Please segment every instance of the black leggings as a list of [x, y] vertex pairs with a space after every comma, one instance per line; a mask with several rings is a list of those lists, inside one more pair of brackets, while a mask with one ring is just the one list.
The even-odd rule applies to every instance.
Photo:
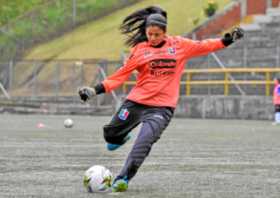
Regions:
[[280, 112], [280, 105], [275, 105], [275, 113]]
[[139, 133], [137, 138], [133, 146], [131, 151], [128, 156], [125, 164], [121, 172], [118, 177], [124, 177], [129, 180], [134, 176], [146, 157], [147, 157], [150, 151], [152, 146], [160, 137], [163, 131], [168, 125], [173, 115], [174, 109], [170, 107], [157, 107], [144, 105], [140, 104], [127, 100], [126, 100], [114, 116], [109, 124], [104, 126], [104, 137], [107, 143], [121, 144], [128, 133], [140, 123], [142, 122], [142, 126]]

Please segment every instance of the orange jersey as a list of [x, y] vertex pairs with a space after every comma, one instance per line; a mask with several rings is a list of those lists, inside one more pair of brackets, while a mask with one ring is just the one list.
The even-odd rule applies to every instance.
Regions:
[[127, 97], [130, 100], [142, 104], [153, 106], [157, 106], [174, 107], [175, 109], [179, 97], [180, 79], [185, 67], [187, 60], [194, 57], [208, 54], [209, 53], [221, 49], [225, 47], [221, 40], [222, 39], [209, 39], [201, 41], [196, 41], [177, 36], [168, 36], [164, 45], [159, 48], [149, 46], [148, 42], [143, 42], [138, 44], [133, 48], [129, 57], [125, 64], [117, 71], [102, 82], [106, 92], [110, 92], [118, 87], [126, 81], [134, 70], [138, 71], [136, 84], [132, 89]]

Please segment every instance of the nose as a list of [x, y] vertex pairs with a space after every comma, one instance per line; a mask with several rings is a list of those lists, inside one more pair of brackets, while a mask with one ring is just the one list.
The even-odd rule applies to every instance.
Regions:
[[154, 36], [150, 36], [150, 41], [155, 41], [156, 39], [156, 37]]

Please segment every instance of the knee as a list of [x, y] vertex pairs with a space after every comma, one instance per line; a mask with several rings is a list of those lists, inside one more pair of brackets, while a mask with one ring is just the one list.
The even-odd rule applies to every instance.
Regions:
[[158, 141], [160, 138], [165, 128], [164, 124], [154, 119], [150, 119], [150, 120], [145, 121], [144, 120], [143, 125], [141, 130], [143, 131], [142, 135], [145, 136], [144, 139], [149, 140], [150, 140], [152, 144]]
[[119, 129], [119, 128], [112, 125], [105, 125], [103, 128], [103, 130], [104, 138], [107, 143], [116, 144], [120, 144], [122, 143], [124, 138], [126, 135], [127, 134], [122, 131], [124, 130]]
[[105, 125], [103, 128], [103, 133], [105, 141], [109, 143], [113, 143], [114, 139], [113, 133], [114, 135], [114, 129], [113, 127], [109, 125]]

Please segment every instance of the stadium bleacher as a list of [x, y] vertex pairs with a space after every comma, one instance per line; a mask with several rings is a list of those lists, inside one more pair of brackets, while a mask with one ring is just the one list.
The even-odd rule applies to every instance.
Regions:
[[[239, 24], [246, 31], [245, 37], [242, 41], [238, 42], [224, 50], [215, 53], [222, 63], [228, 68], [272, 68], [280, 66], [280, 8], [268, 8], [265, 15], [253, 15], [253, 22], [249, 24]], [[220, 68], [220, 64], [210, 55], [190, 60], [187, 67], [192, 69], [207, 68]], [[224, 88], [212, 86], [212, 88], [207, 87], [199, 87], [193, 88], [192, 94], [209, 94], [209, 89], [212, 89], [211, 94], [222, 94]], [[264, 86], [242, 86], [246, 94], [251, 95], [264, 95]], [[266, 79], [265, 75], [262, 75], [253, 73], [249, 74], [238, 74], [234, 76], [236, 79], [253, 80]], [[223, 79], [224, 77], [221, 73], [220, 75], [196, 76], [195, 79]], [[232, 87], [230, 93], [234, 95], [240, 95], [239, 91]], [[270, 76], [272, 81], [272, 79], [279, 74], [275, 73]]]

